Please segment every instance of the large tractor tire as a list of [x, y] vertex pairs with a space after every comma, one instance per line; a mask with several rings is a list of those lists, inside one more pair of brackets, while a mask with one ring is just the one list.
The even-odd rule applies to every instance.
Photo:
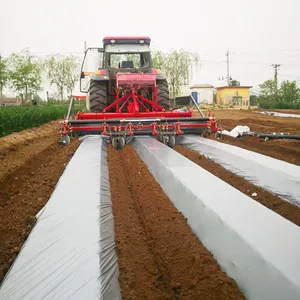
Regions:
[[171, 110], [170, 109], [170, 100], [168, 84], [166, 80], [161, 80], [157, 82], [158, 92], [158, 105], [159, 105], [165, 109], [167, 111]]
[[91, 80], [90, 85], [89, 91], [90, 111], [93, 112], [102, 112], [104, 108], [106, 108], [108, 104], [107, 101], [107, 86], [105, 82], [102, 82]]

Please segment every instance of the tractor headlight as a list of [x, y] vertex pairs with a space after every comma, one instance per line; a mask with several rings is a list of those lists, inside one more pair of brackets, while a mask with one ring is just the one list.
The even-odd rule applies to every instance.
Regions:
[[116, 41], [112, 39], [111, 41], [110, 39], [110, 41], [113, 45]]
[[145, 41], [143, 40], [139, 40], [139, 43], [144, 44]]

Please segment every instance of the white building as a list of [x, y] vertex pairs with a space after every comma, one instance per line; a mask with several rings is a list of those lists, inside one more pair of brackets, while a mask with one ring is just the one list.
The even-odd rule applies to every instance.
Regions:
[[213, 104], [213, 90], [214, 86], [207, 84], [196, 84], [190, 87], [190, 91], [192, 95], [199, 105], [200, 104]]

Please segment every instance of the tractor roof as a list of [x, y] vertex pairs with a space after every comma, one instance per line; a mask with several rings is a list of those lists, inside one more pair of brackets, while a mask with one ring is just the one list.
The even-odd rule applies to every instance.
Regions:
[[150, 37], [144, 36], [107, 36], [109, 37], [104, 37], [103, 40], [150, 40]]
[[111, 44], [146, 44], [150, 45], [150, 41], [151, 41], [150, 37], [144, 36], [109, 36], [103, 38], [103, 43], [104, 45]]

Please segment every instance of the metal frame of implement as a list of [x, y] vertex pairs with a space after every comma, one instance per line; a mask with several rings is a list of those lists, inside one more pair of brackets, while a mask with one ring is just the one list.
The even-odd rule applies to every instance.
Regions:
[[[192, 117], [192, 109], [186, 112], [172, 111], [167, 111], [158, 104], [158, 98], [155, 74], [137, 74], [131, 73], [127, 74], [116, 74], [116, 100], [105, 108], [102, 113], [90, 113], [78, 112], [73, 120], [69, 118], [74, 110], [74, 103], [72, 98], [66, 119], [61, 122], [61, 143], [69, 143], [69, 136], [74, 135], [79, 136], [96, 134], [109, 137], [114, 147], [118, 149], [123, 148], [126, 142], [126, 138], [134, 136], [148, 135], [157, 136], [159, 140], [167, 144], [171, 147], [175, 145], [175, 135], [188, 134], [197, 134], [206, 135], [217, 131], [217, 123], [214, 116], [202, 117]], [[146, 98], [138, 93], [139, 89], [149, 93], [150, 88], [152, 91], [151, 100]]]

